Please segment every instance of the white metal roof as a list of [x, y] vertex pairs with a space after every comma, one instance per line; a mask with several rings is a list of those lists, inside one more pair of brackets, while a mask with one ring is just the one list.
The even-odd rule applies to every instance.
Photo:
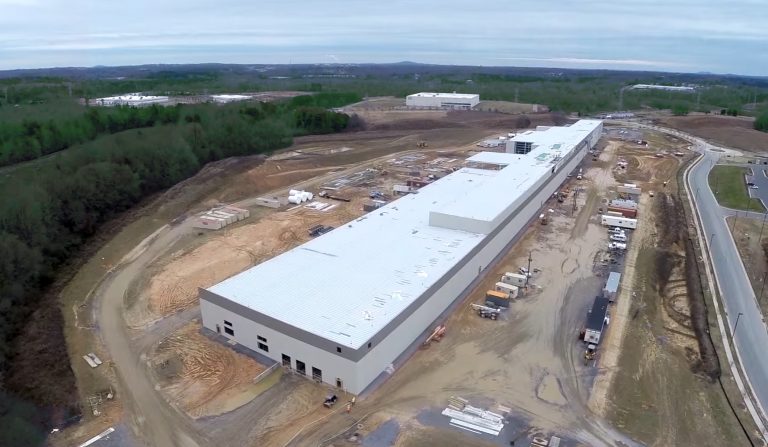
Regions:
[[447, 93], [427, 92], [420, 92], [407, 96], [424, 97], [452, 98], [470, 99], [477, 98], [480, 96], [477, 94]]
[[[523, 156], [503, 153], [513, 162], [500, 170], [464, 168], [424, 187], [415, 194], [405, 196], [362, 217], [211, 287], [210, 291], [254, 310], [350, 348], [359, 348], [441, 278], [467, 254], [482, 241], [486, 233], [465, 231], [430, 224], [430, 213], [436, 212], [449, 216], [467, 216], [487, 222], [496, 221], [508, 213], [538, 180], [549, 173], [554, 153], [543, 147]], [[560, 155], [565, 156], [578, 141], [564, 145]], [[592, 120], [592, 129], [601, 122]]]

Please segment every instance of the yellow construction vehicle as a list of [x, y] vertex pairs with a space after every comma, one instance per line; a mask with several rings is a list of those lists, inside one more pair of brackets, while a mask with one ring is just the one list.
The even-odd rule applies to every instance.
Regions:
[[584, 360], [585, 366], [587, 365], [590, 360], [594, 360], [596, 353], [596, 345], [592, 344], [589, 344], [586, 349], [584, 355]]

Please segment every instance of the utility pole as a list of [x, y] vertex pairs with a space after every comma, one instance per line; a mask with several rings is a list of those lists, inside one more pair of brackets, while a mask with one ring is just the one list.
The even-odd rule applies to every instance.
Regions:
[[528, 266], [526, 274], [526, 279], [525, 286], [527, 287], [531, 273], [532, 251], [529, 251], [528, 264]]

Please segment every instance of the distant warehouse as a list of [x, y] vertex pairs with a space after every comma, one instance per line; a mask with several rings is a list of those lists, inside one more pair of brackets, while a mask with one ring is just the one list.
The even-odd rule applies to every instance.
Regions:
[[474, 108], [479, 102], [479, 94], [440, 93], [422, 92], [406, 96], [406, 106], [410, 107], [429, 108], [469, 109]]
[[554, 127], [525, 135], [533, 148], [527, 154], [481, 152], [467, 161], [495, 169], [463, 168], [375, 211], [200, 292], [202, 325], [307, 377], [359, 394], [378, 378], [392, 372], [410, 346], [427, 335], [445, 311], [530, 222], [598, 140], [602, 131], [602, 121], [582, 120], [568, 127]]

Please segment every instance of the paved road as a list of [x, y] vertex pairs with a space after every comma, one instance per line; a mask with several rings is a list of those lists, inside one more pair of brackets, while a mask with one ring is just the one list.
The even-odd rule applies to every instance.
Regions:
[[708, 173], [719, 154], [704, 150], [704, 159], [690, 171], [689, 182], [692, 191], [696, 191], [696, 202], [701, 216], [703, 229], [710, 244], [710, 249], [731, 331], [735, 333], [735, 343], [743, 368], [764, 415], [768, 404], [768, 339], [768, 331], [764, 322], [754, 293], [737, 250], [726, 223], [723, 210], [719, 205], [708, 185]]
[[710, 254], [725, 310], [726, 323], [734, 337], [734, 343], [742, 369], [754, 397], [762, 420], [766, 420], [766, 410], [768, 406], [768, 331], [746, 271], [726, 222], [726, 216], [738, 215], [761, 219], [765, 217], [764, 213], [744, 212], [721, 207], [717, 202], [708, 182], [708, 174], [720, 157], [732, 157], [741, 153], [733, 150], [713, 145], [701, 139], [676, 130], [631, 122], [615, 121], [616, 124], [649, 128], [683, 138], [693, 143], [691, 149], [703, 154], [703, 158], [690, 170], [687, 188], [694, 197], [701, 219], [702, 230], [709, 244]]

